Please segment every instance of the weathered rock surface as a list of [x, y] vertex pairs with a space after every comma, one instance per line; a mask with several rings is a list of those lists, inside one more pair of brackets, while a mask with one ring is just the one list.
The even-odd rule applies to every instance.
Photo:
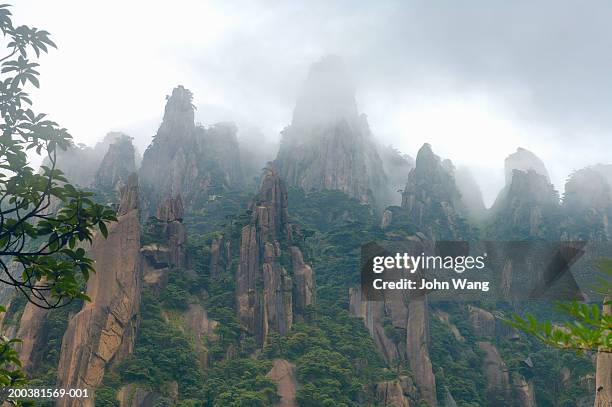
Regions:
[[283, 130], [280, 149], [274, 163], [276, 169], [289, 186], [299, 187], [305, 191], [329, 189], [340, 190], [361, 201], [374, 204], [379, 197], [388, 195], [386, 176], [365, 116], [358, 113], [353, 88], [340, 58], [329, 56], [312, 66], [302, 92], [296, 104], [291, 125]]
[[468, 304], [469, 321], [474, 331], [478, 336], [491, 337], [495, 336], [496, 328], [496, 321], [494, 315], [488, 311]]
[[465, 339], [459, 330], [456, 325], [451, 322], [449, 314], [441, 310], [435, 310], [435, 314], [438, 318], [450, 331], [458, 342], [465, 342]]
[[479, 348], [484, 352], [484, 356], [482, 368], [483, 373], [487, 382], [487, 398], [489, 405], [508, 405], [511, 401], [510, 380], [507, 366], [503, 361], [496, 347], [489, 342], [478, 342]]
[[402, 207], [407, 212], [406, 217], [421, 231], [431, 238], [442, 239], [451, 239], [464, 238], [467, 231], [463, 218], [466, 212], [464, 204], [455, 183], [452, 164], [449, 160], [442, 161], [438, 156], [434, 154], [429, 143], [421, 147], [417, 155], [415, 168], [411, 170], [402, 197]]
[[240, 165], [240, 156], [235, 125], [231, 123], [221, 123], [205, 128], [195, 124], [191, 92], [183, 87], [177, 86], [167, 101], [163, 120], [156, 135], [144, 154], [140, 171], [140, 175], [147, 215], [152, 215], [160, 202], [169, 196], [181, 195], [187, 208], [205, 203], [209, 195], [218, 193], [242, 183], [242, 173]]
[[[140, 258], [140, 231], [138, 207], [138, 188], [136, 175], [132, 175], [123, 190], [121, 202], [118, 213], [118, 221], [109, 226], [107, 240], [99, 236], [94, 238], [90, 252], [91, 257], [96, 261], [96, 273], [92, 274], [87, 285], [87, 294], [91, 299], [70, 321], [63, 337], [58, 370], [59, 376], [59, 388], [86, 388], [95, 389], [102, 381], [106, 370], [123, 359], [132, 349], [134, 342], [140, 298], [141, 281], [139, 268]], [[57, 406], [93, 406], [95, 402], [91, 399], [63, 398], [57, 401]]]
[[296, 368], [294, 364], [284, 359], [275, 359], [273, 362], [273, 367], [265, 376], [277, 384], [277, 393], [280, 398], [279, 402], [274, 405], [277, 407], [297, 407], [296, 394], [298, 385], [296, 375]]
[[22, 339], [22, 344], [18, 347], [20, 360], [22, 363], [22, 367], [25, 372], [29, 372], [35, 369], [41, 355], [38, 355], [36, 351], [41, 345], [43, 341], [47, 340], [43, 327], [46, 318], [48, 314], [49, 310], [38, 307], [28, 302], [25, 307], [20, 322], [16, 337]]
[[303, 256], [299, 248], [292, 246], [290, 249], [292, 261], [293, 277], [293, 297], [295, 317], [302, 322], [308, 306], [314, 304], [315, 300], [315, 294], [316, 290], [314, 273], [311, 267], [304, 263]]
[[[286, 187], [273, 169], [267, 169], [258, 195], [251, 203], [252, 218], [249, 224], [242, 228], [240, 243], [240, 259], [236, 274], [236, 296], [238, 317], [243, 325], [261, 344], [265, 343], [269, 331], [273, 330], [283, 335], [290, 330], [295, 316], [301, 318], [306, 307], [314, 302], [314, 277], [311, 269], [303, 263], [302, 255], [298, 248], [292, 245], [292, 228], [289, 222]], [[290, 251], [292, 259], [292, 275], [281, 265], [281, 257], [284, 250]]]
[[205, 338], [216, 339], [215, 329], [218, 325], [218, 322], [209, 318], [207, 312], [201, 304], [189, 304], [188, 308], [183, 314], [184, 325], [188, 335], [193, 339], [194, 347], [199, 357], [199, 362], [201, 367], [204, 368], [208, 367], [208, 350], [204, 344]]
[[136, 171], [135, 154], [135, 150], [130, 137], [122, 133], [118, 133], [113, 143], [108, 146], [108, 150], [104, 156], [97, 171], [93, 185], [94, 187], [106, 190], [118, 189], [125, 185], [130, 175]]
[[390, 381], [387, 381], [376, 384], [375, 389], [375, 395], [379, 405], [385, 406], [402, 407], [410, 407], [409, 398], [404, 394], [404, 390], [402, 388], [400, 380], [394, 380]]
[[[428, 310], [426, 298], [422, 297], [409, 300], [407, 303], [398, 300], [372, 301], [362, 300], [360, 289], [349, 289], [349, 311], [351, 315], [362, 318], [366, 327], [373, 338], [374, 342], [387, 364], [393, 365], [402, 360], [407, 360], [414, 376], [420, 399], [427, 401], [432, 406], [437, 405], [436, 386], [432, 365], [429, 355], [429, 337]], [[384, 325], [384, 320], [390, 320], [392, 327], [405, 332], [405, 340], [396, 343], [387, 336]]]
[[213, 238], [210, 249], [210, 256], [209, 269], [211, 278], [215, 278], [224, 273], [231, 271], [232, 258], [231, 249], [231, 241], [221, 236]]
[[129, 384], [122, 387], [117, 394], [117, 398], [120, 407], [154, 407], [156, 402], [161, 397], [158, 393], [135, 384]]
[[512, 383], [514, 397], [517, 407], [536, 407], [535, 387], [533, 381], [528, 381], [522, 376], [517, 374], [513, 378], [513, 385]]
[[431, 361], [429, 355], [429, 332], [427, 302], [425, 297], [410, 300], [409, 305], [407, 331], [407, 353], [411, 369], [414, 374], [416, 384], [422, 399], [432, 406], [437, 406], [436, 383]]
[[148, 233], [156, 237], [157, 242], [144, 245], [140, 250], [143, 259], [142, 266], [143, 281], [156, 289], [162, 289], [167, 284], [168, 273], [171, 268], [179, 268], [186, 267], [188, 263], [186, 252], [186, 229], [182, 223], [183, 215], [183, 207], [181, 195], [172, 198], [168, 198], [161, 202], [156, 211], [155, 220], [147, 225]]
[[[608, 352], [598, 352], [596, 362], [596, 375], [595, 380], [596, 394], [595, 407], [607, 407], [612, 406], [612, 353]], [[612, 304], [606, 304], [603, 311], [607, 315], [612, 315]], [[607, 295], [606, 301], [612, 301], [611, 297]]]

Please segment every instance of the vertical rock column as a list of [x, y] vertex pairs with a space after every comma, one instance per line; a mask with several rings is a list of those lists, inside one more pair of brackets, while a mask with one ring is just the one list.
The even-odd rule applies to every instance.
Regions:
[[[95, 262], [96, 273], [92, 274], [87, 284], [87, 294], [91, 299], [70, 321], [63, 338], [58, 369], [59, 377], [59, 388], [88, 388], [91, 394], [101, 384], [106, 370], [121, 360], [132, 351], [136, 333], [137, 315], [139, 308], [141, 283], [139, 266], [140, 230], [138, 208], [138, 185], [136, 176], [132, 175], [123, 189], [121, 202], [118, 213], [118, 221], [109, 226], [107, 240], [99, 235], [94, 238], [90, 253]], [[58, 407], [79, 406], [94, 406], [94, 399], [60, 398], [57, 402]]]
[[[284, 335], [291, 329], [294, 317], [294, 304], [298, 312], [296, 316], [301, 318], [306, 307], [314, 302], [314, 276], [311, 268], [304, 264], [300, 249], [292, 245], [292, 229], [288, 220], [287, 193], [284, 185], [273, 169], [267, 169], [258, 195], [251, 204], [252, 218], [248, 225], [244, 226], [241, 232], [240, 247], [240, 260], [236, 273], [236, 296], [238, 317], [247, 330], [254, 335], [259, 344], [265, 344], [269, 329]], [[281, 263], [282, 252], [288, 248], [291, 254], [293, 278]]]

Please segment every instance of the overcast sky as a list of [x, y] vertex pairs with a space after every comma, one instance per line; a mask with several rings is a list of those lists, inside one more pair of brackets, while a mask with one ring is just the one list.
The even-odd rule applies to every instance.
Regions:
[[558, 190], [571, 170], [595, 163], [612, 163], [612, 23], [612, 1], [579, 1], [331, 1], [261, 2], [249, 1], [144, 1], [108, 0], [103, 2], [19, 0], [13, 10], [15, 21], [47, 29], [60, 48], [41, 60], [42, 88], [36, 95], [35, 106], [67, 127], [78, 142], [93, 144], [109, 131], [123, 131], [134, 137], [142, 152], [158, 128], [166, 96], [179, 83], [193, 90], [197, 121], [206, 124], [233, 119], [241, 128], [258, 127], [269, 140], [276, 140], [281, 129], [289, 123], [297, 94], [310, 64], [328, 53], [342, 56], [355, 79], [360, 111], [367, 114], [373, 133], [383, 144], [392, 144], [413, 157], [424, 142], [431, 143], [435, 152], [459, 165], [469, 165], [482, 188], [489, 205], [503, 182], [503, 159], [520, 145], [542, 157]]

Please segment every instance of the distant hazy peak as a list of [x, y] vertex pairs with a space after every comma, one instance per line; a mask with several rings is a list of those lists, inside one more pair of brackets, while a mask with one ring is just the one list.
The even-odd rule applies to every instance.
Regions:
[[333, 123], [344, 119], [351, 124], [359, 119], [355, 98], [355, 89], [344, 64], [341, 58], [337, 56], [327, 56], [312, 65], [296, 104], [293, 115], [293, 125], [301, 127], [311, 127]]
[[541, 175], [545, 176], [547, 181], [550, 181], [549, 175], [542, 160], [529, 150], [519, 147], [516, 152], [509, 155], [505, 160], [505, 181], [506, 185], [511, 185], [513, 173], [514, 170], [527, 171], [532, 170]]
[[175, 88], [174, 88], [171, 95], [166, 97], [167, 100], [164, 113], [163, 120], [158, 133], [170, 132], [174, 133], [189, 132], [195, 128], [194, 119], [194, 111], [195, 109], [192, 103], [193, 97], [192, 92], [181, 85], [179, 85]]

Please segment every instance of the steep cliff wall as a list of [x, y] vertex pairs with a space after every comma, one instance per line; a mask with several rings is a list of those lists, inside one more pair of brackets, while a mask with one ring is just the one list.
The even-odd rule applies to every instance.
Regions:
[[[124, 358], [131, 350], [134, 343], [141, 284], [140, 273], [140, 230], [138, 208], [138, 188], [136, 175], [132, 175], [123, 190], [121, 202], [118, 213], [118, 221], [109, 226], [107, 240], [98, 235], [94, 240], [90, 252], [91, 256], [96, 262], [96, 271], [87, 283], [87, 294], [91, 299], [70, 321], [63, 338], [58, 370], [59, 374], [59, 388], [86, 388], [95, 389], [102, 381], [106, 370]], [[57, 402], [57, 406], [94, 406], [93, 399], [76, 399], [62, 398]]]

